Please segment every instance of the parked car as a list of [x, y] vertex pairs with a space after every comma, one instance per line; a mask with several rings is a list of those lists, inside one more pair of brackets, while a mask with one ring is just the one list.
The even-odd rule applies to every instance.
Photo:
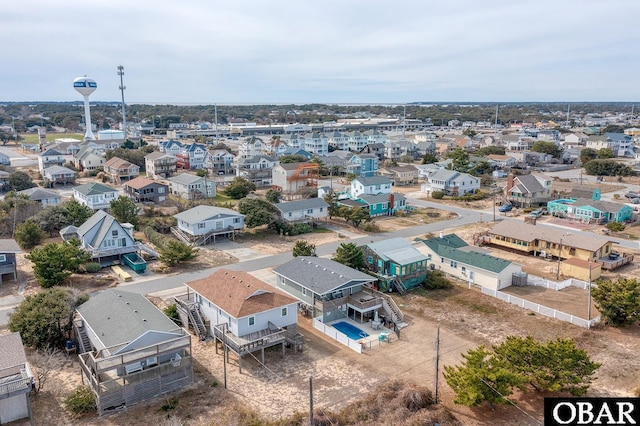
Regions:
[[499, 209], [500, 212], [508, 212], [512, 210], [513, 209], [513, 205], [509, 204], [505, 204], [499, 207]]
[[543, 213], [541, 209], [539, 209], [532, 211], [529, 215], [530, 217], [537, 218], [541, 217]]

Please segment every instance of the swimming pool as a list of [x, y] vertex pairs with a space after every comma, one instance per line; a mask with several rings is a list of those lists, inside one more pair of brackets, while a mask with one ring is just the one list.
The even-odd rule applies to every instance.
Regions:
[[348, 323], [343, 321], [335, 323], [331, 325], [339, 331], [346, 335], [353, 340], [357, 340], [364, 337], [368, 337], [370, 335], [359, 328]]

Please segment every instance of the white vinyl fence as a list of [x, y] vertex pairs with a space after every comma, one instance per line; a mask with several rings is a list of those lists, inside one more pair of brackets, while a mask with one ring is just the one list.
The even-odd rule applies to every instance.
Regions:
[[564, 312], [541, 305], [537, 303], [531, 302], [512, 295], [489, 289], [483, 287], [481, 290], [483, 294], [489, 295], [496, 298], [537, 313], [585, 328], [589, 328], [595, 324], [600, 322], [600, 316], [597, 317], [589, 321]]
[[[557, 281], [548, 280], [538, 276], [528, 275], [527, 281], [527, 285], [543, 287], [554, 290], [558, 291], [568, 287], [573, 286], [582, 289], [587, 289], [589, 284], [587, 282], [571, 278], [561, 281], [555, 282]], [[592, 286], [597, 286], [592, 283]]]
[[314, 318], [313, 323], [314, 328], [322, 332], [333, 339], [355, 351], [362, 354], [362, 344], [356, 341], [349, 338], [344, 334], [332, 327], [326, 325], [320, 321]]

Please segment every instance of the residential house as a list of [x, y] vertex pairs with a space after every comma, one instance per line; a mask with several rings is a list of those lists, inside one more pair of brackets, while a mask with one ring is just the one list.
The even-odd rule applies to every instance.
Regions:
[[551, 213], [564, 217], [577, 220], [583, 223], [604, 224], [611, 222], [624, 222], [632, 220], [634, 210], [629, 205], [613, 202], [591, 199], [593, 198], [570, 198], [566, 199], [561, 199], [551, 200], [547, 202], [547, 210]]
[[33, 373], [27, 360], [26, 355], [20, 335], [18, 332], [0, 335], [0, 424], [8, 424], [14, 421], [29, 417], [33, 425], [32, 413], [30, 399], [30, 393], [35, 385]]
[[570, 146], [585, 146], [588, 139], [587, 135], [581, 132], [576, 132], [578, 133], [573, 133], [567, 134], [564, 138], [564, 142], [563, 144], [565, 147]]
[[402, 193], [396, 192], [397, 193], [372, 195], [366, 194], [361, 194], [355, 201], [361, 203], [366, 207], [370, 217], [383, 216], [389, 216], [394, 215], [398, 210], [407, 210], [406, 198]]
[[118, 189], [102, 184], [93, 182], [78, 186], [73, 188], [73, 197], [80, 203], [94, 210], [109, 209], [110, 207], [110, 202], [118, 198]]
[[466, 194], [474, 194], [480, 187], [480, 179], [468, 174], [451, 170], [440, 169], [427, 175], [427, 182], [422, 185], [422, 191], [432, 193], [436, 191], [444, 192], [445, 195], [456, 196], [462, 196]]
[[167, 178], [172, 176], [176, 173], [177, 167], [177, 158], [172, 154], [160, 151], [155, 151], [145, 156], [145, 168], [147, 177], [155, 179], [160, 178]]
[[299, 148], [293, 148], [289, 147], [284, 150], [278, 151], [277, 155], [278, 157], [279, 158], [283, 156], [292, 156], [303, 157], [305, 162], [306, 161], [310, 160], [313, 158], [313, 154], [303, 149]]
[[279, 162], [276, 158], [263, 155], [259, 155], [257, 156], [244, 158], [240, 157], [238, 161], [238, 172], [240, 176], [255, 184], [257, 188], [267, 187], [272, 185], [273, 177], [273, 168], [279, 164]]
[[187, 200], [193, 200], [216, 197], [216, 182], [213, 180], [204, 176], [203, 177], [187, 173], [184, 173], [168, 178], [170, 191], [174, 195]]
[[370, 143], [365, 146], [361, 151], [362, 154], [372, 154], [377, 156], [379, 161], [382, 161], [385, 157], [385, 145], [381, 143]]
[[326, 156], [322, 156], [321, 159], [322, 163], [329, 169], [333, 176], [342, 175], [346, 174], [347, 164], [350, 158], [354, 155], [352, 152], [341, 150], [337, 150], [327, 154]]
[[5, 153], [0, 153], [0, 165], [7, 165], [7, 166], [11, 165], [11, 160], [9, 156]]
[[183, 146], [182, 150], [176, 155], [177, 163], [177, 168], [181, 168], [187, 170], [198, 170], [203, 168], [204, 161], [207, 151], [206, 146], [197, 143], [193, 143], [188, 145]]
[[511, 286], [513, 274], [522, 274], [522, 266], [508, 260], [493, 256], [486, 250], [482, 248], [468, 245], [465, 241], [455, 234], [442, 235], [427, 239], [418, 240], [417, 249], [431, 259], [431, 269], [437, 269], [460, 280], [467, 282], [469, 286], [476, 285], [496, 291]]
[[204, 205], [200, 205], [173, 216], [177, 219], [177, 227], [171, 229], [184, 240], [183, 241], [199, 245], [205, 244], [210, 240], [215, 243], [216, 236], [229, 237], [234, 238], [236, 232], [241, 231], [244, 227], [244, 215], [240, 214], [233, 210], [225, 208]]
[[346, 164], [346, 172], [360, 177], [370, 177], [377, 174], [379, 163], [378, 156], [374, 154], [363, 154], [357, 153], [350, 157]]
[[90, 254], [91, 258], [102, 266], [108, 266], [123, 263], [123, 256], [143, 250], [150, 252], [151, 251], [133, 238], [133, 225], [127, 223], [121, 224], [111, 215], [103, 211], [97, 211], [93, 216], [86, 221], [79, 227], [75, 229], [75, 236], [73, 233], [75, 227], [69, 226], [60, 231], [65, 242], [72, 238], [77, 238], [81, 242], [80, 247]]
[[315, 222], [319, 219], [322, 219], [328, 217], [328, 208], [329, 206], [325, 200], [321, 198], [311, 198], [286, 202], [274, 204], [279, 211], [282, 218], [288, 222]]
[[493, 168], [504, 169], [510, 169], [517, 166], [517, 161], [514, 157], [507, 155], [491, 154], [485, 156], [486, 159]]
[[612, 149], [614, 156], [621, 157], [634, 157], [634, 137], [621, 133], [606, 133], [605, 135], [589, 137], [586, 143], [586, 148], [591, 148], [597, 151], [604, 148]]
[[377, 275], [380, 280], [379, 284], [381, 291], [390, 291], [394, 289], [403, 293], [422, 284], [427, 276], [429, 258], [417, 250], [413, 245], [403, 238], [397, 237], [367, 244], [362, 247], [366, 268]]
[[371, 287], [378, 280], [374, 277], [327, 258], [309, 257], [296, 257], [272, 270], [276, 275], [276, 287], [299, 300], [304, 312], [316, 319], [326, 323], [347, 317], [353, 317], [358, 319], [356, 315], [372, 317], [374, 312], [382, 305], [382, 300], [374, 297], [369, 298], [370, 293], [365, 293], [365, 286]]
[[348, 151], [348, 138], [345, 134], [338, 131], [329, 132], [325, 133], [328, 140], [328, 144], [332, 146], [336, 150]]
[[552, 183], [552, 179], [546, 175], [540, 174], [535, 174], [516, 176], [509, 174], [507, 178], [507, 184], [505, 188], [505, 196], [507, 201], [516, 206], [525, 208], [530, 207], [544, 205], [551, 199], [553, 194]]
[[61, 153], [66, 157], [73, 157], [81, 148], [83, 141], [77, 139], [71, 138], [58, 138], [54, 139], [53, 143], [49, 143], [44, 145], [44, 150], [53, 149]]
[[60, 152], [54, 149], [47, 149], [47, 150], [38, 154], [38, 167], [41, 174], [44, 174], [44, 170], [49, 167], [54, 165], [61, 166], [65, 164], [66, 160], [64, 155]]
[[350, 190], [351, 197], [355, 199], [363, 195], [391, 194], [393, 185], [391, 180], [387, 177], [383, 176], [374, 176], [370, 177], [357, 177], [351, 181]]
[[74, 166], [79, 170], [85, 170], [89, 171], [98, 170], [102, 170], [105, 160], [104, 156], [98, 151], [95, 145], [91, 144], [82, 146], [73, 158]]
[[169, 191], [169, 185], [140, 176], [127, 182], [123, 185], [125, 193], [137, 203], [147, 203], [149, 202], [158, 204], [168, 199]]
[[231, 175], [235, 173], [234, 164], [235, 156], [229, 152], [223, 149], [220, 149], [212, 151], [208, 151], [205, 156], [203, 167], [209, 171], [214, 175]]
[[140, 167], [126, 160], [117, 157], [113, 157], [104, 163], [103, 168], [105, 173], [113, 183], [118, 183], [130, 180], [139, 176], [140, 172]]
[[401, 186], [412, 185], [416, 183], [418, 179], [418, 169], [411, 165], [403, 165], [405, 166], [387, 167], [383, 168], [378, 171], [379, 175], [387, 177], [392, 180], [394, 186]]
[[44, 182], [45, 186], [49, 187], [53, 187], [57, 184], [61, 184], [65, 185], [70, 184], [74, 185], [76, 180], [76, 173], [75, 171], [65, 167], [55, 165], [49, 167], [44, 170], [43, 177]]
[[9, 179], [10, 173], [2, 170], [0, 170], [0, 190], [4, 190], [10, 187], [9, 183]]
[[181, 142], [173, 140], [163, 141], [158, 144], [159, 150], [164, 153], [171, 155], [175, 157], [182, 152], [184, 146]]
[[613, 251], [613, 241], [595, 234], [589, 235], [578, 233], [563, 232], [554, 228], [520, 222], [515, 227], [513, 221], [505, 220], [495, 225], [488, 233], [484, 242], [497, 247], [502, 247], [506, 249], [537, 256], [561, 258], [576, 258], [585, 260], [605, 258]]
[[291, 163], [279, 164], [273, 168], [272, 172], [273, 186], [281, 192], [283, 199], [291, 199], [302, 196], [300, 192], [304, 187], [317, 192], [317, 186], [319, 167], [317, 163], [304, 162], [302, 163]]
[[[265, 349], [280, 345], [283, 357], [285, 353], [285, 346], [290, 345], [297, 350], [303, 346], [303, 337], [297, 330], [297, 300], [246, 272], [221, 269], [207, 277], [186, 283], [188, 292], [186, 296], [176, 298], [177, 306], [182, 318], [188, 322], [194, 315], [188, 315], [195, 310], [210, 324], [210, 330], [204, 330], [217, 342], [224, 344], [229, 350], [237, 355], [240, 372], [242, 372], [242, 356], [260, 351], [262, 364], [265, 362], [264, 355]], [[200, 330], [201, 321], [192, 321], [194, 326]]]
[[266, 151], [266, 145], [264, 141], [260, 138], [255, 136], [250, 137], [245, 139], [239, 146], [239, 158], [243, 159], [250, 158], [263, 155]]
[[22, 251], [17, 243], [14, 239], [0, 239], [0, 283], [1, 285], [5, 276], [11, 274], [15, 282], [17, 279], [17, 267], [16, 254], [21, 253]]
[[91, 388], [96, 397], [96, 404], [99, 415], [119, 411], [131, 406], [191, 386], [194, 380], [192, 358], [191, 335], [178, 326], [141, 294], [114, 289], [107, 289], [95, 295], [77, 308], [74, 328], [80, 353], [78, 357], [84, 382]]
[[30, 201], [40, 202], [44, 207], [57, 205], [61, 203], [61, 196], [57, 192], [45, 189], [38, 187], [35, 187], [20, 191], [16, 193], [27, 196]]

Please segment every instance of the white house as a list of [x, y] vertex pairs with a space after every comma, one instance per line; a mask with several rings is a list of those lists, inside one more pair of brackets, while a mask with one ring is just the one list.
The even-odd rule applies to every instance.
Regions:
[[442, 169], [434, 172], [427, 176], [427, 183], [422, 185], [422, 192], [428, 192], [441, 191], [448, 195], [461, 196], [468, 193], [475, 193], [480, 187], [480, 179], [465, 173]]
[[206, 278], [186, 283], [201, 314], [211, 325], [210, 334], [217, 340], [224, 342], [230, 350], [237, 355], [240, 369], [243, 355], [258, 351], [262, 351], [262, 360], [264, 364], [264, 349], [281, 344], [283, 356], [286, 344], [302, 345], [302, 336], [297, 331], [298, 301], [285, 293], [245, 272], [220, 269]]
[[435, 268], [466, 282], [471, 286], [476, 285], [493, 290], [499, 290], [511, 285], [513, 274], [522, 273], [521, 265], [491, 255], [484, 249], [469, 245], [454, 233], [424, 240], [416, 244], [416, 248], [424, 254], [431, 257], [431, 265]]
[[392, 193], [392, 181], [388, 177], [382, 176], [372, 176], [370, 177], [357, 177], [352, 180], [350, 192], [352, 197], [356, 198], [363, 194], [369, 195], [388, 194]]
[[188, 173], [183, 173], [178, 175], [168, 178], [170, 190], [171, 194], [175, 195], [184, 199], [191, 200], [207, 198], [214, 198], [216, 195], [216, 182], [210, 179]]
[[[81, 247], [89, 253], [93, 259], [97, 259], [108, 258], [112, 256], [119, 257], [124, 254], [137, 252], [140, 248], [140, 244], [133, 239], [133, 226], [127, 223], [121, 224], [112, 216], [103, 211], [98, 211], [76, 230], [76, 234], [81, 243]], [[60, 231], [66, 235], [70, 235], [72, 230], [68, 227]], [[111, 261], [112, 259], [102, 259]]]
[[233, 237], [236, 231], [244, 229], [244, 220], [245, 216], [233, 210], [225, 208], [204, 205], [200, 205], [173, 216], [177, 219], [177, 231], [183, 236], [186, 241], [192, 242], [196, 241], [200, 244], [204, 244], [212, 237], [215, 243], [215, 236], [220, 235]]
[[328, 204], [323, 198], [310, 198], [306, 199], [298, 200], [274, 204], [280, 212], [283, 219], [289, 222], [311, 220], [325, 218], [328, 216]]
[[45, 151], [38, 154], [38, 167], [41, 174], [44, 174], [44, 170], [49, 167], [54, 165], [61, 166], [65, 165], [66, 158], [62, 153], [57, 150], [53, 149], [49, 149]]
[[57, 205], [61, 203], [61, 196], [57, 192], [50, 190], [44, 189], [39, 187], [35, 187], [24, 190], [18, 192], [18, 194], [26, 195], [31, 201], [36, 201], [41, 203], [44, 207]]
[[73, 197], [80, 203], [94, 210], [109, 209], [111, 201], [118, 199], [118, 190], [106, 185], [98, 183], [88, 183], [73, 188]]

